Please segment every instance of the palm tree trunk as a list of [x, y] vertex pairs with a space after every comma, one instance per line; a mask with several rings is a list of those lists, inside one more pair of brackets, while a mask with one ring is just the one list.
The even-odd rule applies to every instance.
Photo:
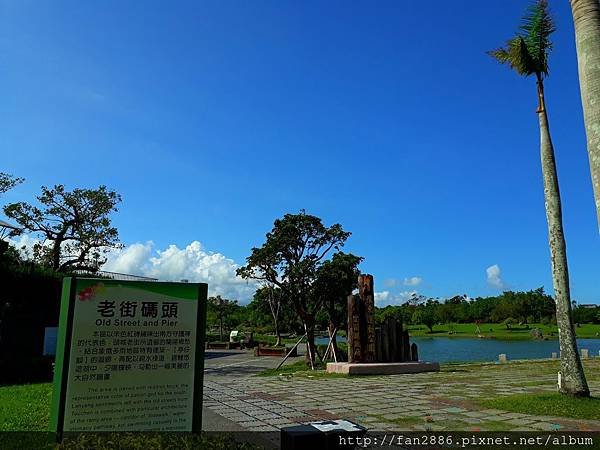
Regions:
[[589, 397], [590, 393], [578, 352], [572, 317], [566, 249], [566, 245], [563, 232], [561, 202], [553, 147], [551, 139], [544, 99], [543, 81], [538, 76], [538, 87], [539, 105], [538, 112], [540, 131], [541, 160], [543, 177], [546, 212], [549, 234], [549, 243], [551, 258], [553, 285], [555, 296], [557, 322], [559, 334], [559, 343], [561, 358], [561, 370], [558, 376], [558, 386], [559, 392], [572, 395]]
[[599, 228], [600, 226], [600, 0], [570, 0], [574, 22], [580, 86], [587, 141], [587, 146]]

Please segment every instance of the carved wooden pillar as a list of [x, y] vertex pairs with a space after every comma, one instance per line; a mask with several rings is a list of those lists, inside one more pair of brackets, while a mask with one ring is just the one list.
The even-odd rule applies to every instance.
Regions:
[[349, 350], [348, 358], [349, 362], [372, 362], [376, 361], [376, 345], [374, 319], [374, 301], [373, 278], [371, 275], [360, 275], [358, 279], [358, 284], [359, 292], [358, 296], [350, 295], [348, 298], [348, 334], [347, 338]]
[[363, 362], [374, 362], [376, 359], [375, 335], [374, 300], [374, 284], [372, 275], [359, 275], [358, 282], [359, 296], [364, 309], [364, 323], [365, 329], [363, 336], [364, 347], [363, 348]]
[[360, 323], [361, 311], [359, 298], [353, 295], [349, 295], [347, 299], [348, 315], [348, 330], [347, 334], [348, 356], [348, 361], [352, 363], [355, 362], [362, 362], [362, 351], [360, 335]]

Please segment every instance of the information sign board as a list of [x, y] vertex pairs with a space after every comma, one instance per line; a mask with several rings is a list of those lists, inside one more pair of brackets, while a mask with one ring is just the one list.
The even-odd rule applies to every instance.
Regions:
[[63, 432], [100, 431], [184, 431], [199, 432], [201, 428], [202, 387], [204, 360], [204, 334], [206, 315], [207, 285], [202, 283], [182, 283], [110, 280], [73, 277], [64, 279], [55, 365], [54, 388], [51, 416], [51, 429], [60, 436]]

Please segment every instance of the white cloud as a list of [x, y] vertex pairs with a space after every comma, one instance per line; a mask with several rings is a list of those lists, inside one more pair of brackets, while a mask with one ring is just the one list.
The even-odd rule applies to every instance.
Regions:
[[380, 306], [385, 303], [386, 305], [388, 299], [390, 295], [390, 291], [383, 291], [381, 292], [376, 292], [374, 293], [374, 297], [375, 305]]
[[165, 281], [178, 281], [185, 279], [191, 282], [204, 282], [209, 284], [209, 295], [221, 295], [227, 298], [238, 300], [243, 304], [248, 303], [256, 288], [256, 283], [252, 281], [247, 281], [237, 277], [235, 273], [239, 265], [222, 254], [205, 250], [200, 242], [194, 241], [184, 248], [180, 248], [175, 245], [169, 245], [165, 250], [155, 250], [152, 242], [132, 244], [120, 250], [111, 252], [107, 262], [102, 268], [105, 270], [152, 277]]
[[33, 253], [33, 246], [41, 241], [30, 234], [22, 234], [13, 238], [9, 238], [8, 242], [18, 250], [20, 254], [23, 258], [30, 258]]
[[421, 284], [423, 280], [422, 279], [421, 277], [413, 276], [414, 277], [406, 278], [404, 280], [404, 285], [409, 286], [417, 286]]
[[393, 278], [388, 278], [390, 279], [385, 279], [383, 283], [385, 288], [391, 288], [396, 286], [398, 282], [398, 280]]
[[418, 291], [403, 291], [396, 294], [393, 294], [388, 291], [383, 291], [379, 292], [375, 292], [374, 295], [375, 305], [379, 307], [384, 307], [390, 305], [400, 305], [406, 302], [412, 295], [416, 295]]
[[149, 261], [153, 246], [153, 241], [149, 241], [144, 244], [140, 243], [131, 244], [119, 250], [113, 250], [109, 255], [107, 263], [101, 268], [104, 270], [135, 275], [141, 275], [148, 272], [150, 268]]
[[[239, 266], [236, 262], [222, 254], [205, 250], [200, 242], [194, 241], [182, 249], [170, 244], [165, 250], [156, 249], [152, 240], [145, 243], [135, 243], [108, 252], [106, 264], [102, 265], [102, 270], [127, 274], [157, 278], [161, 281], [178, 281], [186, 279], [190, 282], [203, 282], [208, 283], [210, 296], [221, 295], [226, 298], [237, 300], [242, 304], [247, 304], [256, 290], [256, 282], [239, 278], [235, 273]], [[40, 241], [31, 235], [24, 234], [16, 238], [11, 239], [10, 243], [18, 249], [26, 248], [20, 251], [24, 257], [30, 257], [33, 245]]]
[[504, 283], [501, 277], [501, 268], [496, 264], [491, 266], [486, 269], [487, 276], [487, 280], [488, 284], [496, 288], [501, 289], [504, 287]]

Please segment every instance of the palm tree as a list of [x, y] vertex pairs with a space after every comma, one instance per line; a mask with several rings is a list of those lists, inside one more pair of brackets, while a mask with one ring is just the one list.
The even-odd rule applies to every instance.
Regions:
[[587, 140], [587, 148], [588, 152], [599, 228], [600, 226], [600, 0], [570, 0], [575, 28], [575, 34], [581, 94]]
[[488, 53], [501, 63], [507, 64], [519, 74], [525, 76], [535, 75], [537, 81], [538, 113], [541, 142], [541, 160], [544, 188], [546, 214], [548, 226], [552, 273], [556, 307], [556, 314], [559, 331], [559, 342], [561, 354], [561, 370], [558, 376], [558, 388], [560, 392], [580, 396], [589, 396], [589, 391], [578, 352], [572, 318], [566, 250], [562, 221], [561, 202], [553, 147], [550, 134], [544, 94], [544, 80], [548, 75], [548, 54], [552, 47], [550, 35], [556, 30], [548, 11], [547, 0], [537, 0], [527, 11], [518, 33], [506, 43], [506, 47]]

